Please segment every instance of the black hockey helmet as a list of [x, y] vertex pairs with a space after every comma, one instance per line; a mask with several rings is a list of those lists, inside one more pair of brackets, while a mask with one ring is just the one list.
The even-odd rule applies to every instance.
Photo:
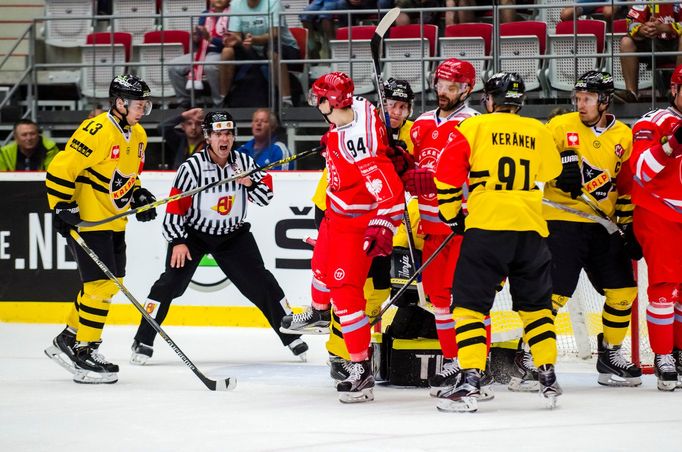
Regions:
[[210, 112], [206, 114], [202, 122], [202, 129], [204, 133], [205, 139], [209, 140], [210, 133], [214, 131], [220, 131], [227, 130], [232, 132], [232, 134], [236, 136], [236, 125], [232, 116], [228, 111], [217, 111], [215, 112]]
[[583, 92], [590, 92], [598, 94], [598, 103], [608, 105], [611, 103], [611, 98], [614, 91], [614, 84], [612, 75], [608, 72], [591, 70], [582, 75], [576, 82], [574, 86], [574, 92], [582, 91]]
[[523, 106], [525, 97], [525, 84], [522, 78], [518, 73], [512, 72], [502, 72], [492, 75], [484, 85], [484, 95], [481, 100], [485, 103], [489, 97], [492, 99], [495, 106], [501, 106], [505, 105], [517, 107], [519, 109]]
[[384, 84], [384, 88], [385, 98], [388, 100], [402, 101], [412, 105], [415, 95], [408, 81], [402, 80], [397, 80], [393, 78], [389, 78]]
[[110, 104], [115, 107], [116, 99], [122, 99], [127, 107], [127, 101], [132, 100], [143, 100], [147, 101], [145, 108], [144, 114], [147, 115], [151, 112], [152, 104], [150, 99], [151, 93], [149, 86], [140, 78], [131, 74], [123, 74], [115, 77], [111, 82], [109, 90]]

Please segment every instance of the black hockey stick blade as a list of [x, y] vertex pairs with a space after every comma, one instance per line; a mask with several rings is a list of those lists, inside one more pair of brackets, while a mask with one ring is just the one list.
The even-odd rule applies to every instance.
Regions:
[[115, 284], [146, 320], [150, 324], [178, 355], [181, 359], [204, 384], [209, 389], [213, 391], [222, 391], [231, 390], [236, 387], [236, 380], [232, 378], [217, 380], [210, 379], [200, 372], [192, 362], [167, 334], [155, 320], [147, 312], [143, 306], [127, 289], [96, 254], [85, 242], [75, 229], [71, 229], [71, 236], [74, 240], [86, 253], [110, 280]]
[[321, 145], [310, 150], [304, 151], [271, 163], [261, 167], [257, 167], [243, 173], [227, 178], [215, 181], [209, 184], [181, 193], [132, 209], [126, 211], [98, 221], [82, 221], [75, 225], [78, 227], [93, 227], [108, 223], [117, 219], [143, 212], [198, 193], [220, 185], [226, 184], [242, 178], [250, 176], [260, 171], [265, 171], [272, 168], [289, 163], [296, 160], [301, 159], [320, 152], [324, 149]]

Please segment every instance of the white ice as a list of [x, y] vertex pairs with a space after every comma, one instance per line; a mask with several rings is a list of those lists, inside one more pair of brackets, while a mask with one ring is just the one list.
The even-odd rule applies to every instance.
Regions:
[[495, 385], [495, 400], [480, 403], [477, 414], [438, 413], [426, 389], [400, 389], [382, 386], [375, 388], [375, 402], [352, 405], [339, 404], [328, 374], [323, 336], [307, 337], [310, 347], [307, 364], [299, 362], [268, 329], [167, 327], [167, 332], [204, 373], [211, 378], [237, 377], [237, 389], [228, 393], [208, 391], [160, 337], [156, 339], [154, 356], [146, 367], [128, 365], [133, 326], [106, 326], [101, 351], [108, 359], [120, 365], [119, 382], [113, 385], [80, 385], [72, 382], [69, 374], [42, 354], [62, 325], [0, 324], [0, 451], [229, 451], [258, 450], [447, 451], [507, 450], [532, 451], [591, 451], [682, 450], [682, 390], [667, 394], [656, 390], [654, 376], [645, 376], [642, 388], [605, 388], [597, 385], [593, 362], [561, 363], [558, 376], [565, 392], [556, 410], [545, 410], [538, 395], [510, 393], [503, 386]]

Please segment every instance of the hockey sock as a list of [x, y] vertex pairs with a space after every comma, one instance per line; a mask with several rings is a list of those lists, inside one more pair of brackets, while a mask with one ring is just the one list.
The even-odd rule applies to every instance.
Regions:
[[485, 369], [487, 356], [486, 349], [486, 332], [484, 322], [485, 314], [461, 307], [456, 307], [453, 311], [456, 327], [455, 329], [458, 349], [458, 360], [461, 368], [466, 369], [478, 369], [482, 371]]
[[630, 324], [632, 304], [637, 294], [637, 287], [627, 287], [629, 288], [609, 289], [604, 289], [606, 300], [603, 308], [602, 319], [604, 339], [609, 345], [621, 345], [627, 333], [628, 328]]
[[326, 344], [326, 348], [328, 352], [347, 360], [351, 360], [349, 355], [341, 328], [340, 320], [333, 307], [331, 313], [330, 334]]
[[77, 331], [77, 341], [82, 342], [94, 342], [100, 340], [113, 295], [118, 291], [117, 287], [111, 280], [98, 280], [84, 283], [83, 289], [79, 297], [79, 325]]
[[566, 296], [556, 294], [552, 294], [552, 318], [555, 320], [560, 309], [564, 307], [571, 298]]
[[658, 283], [654, 284], [650, 284], [648, 290], [648, 295], [650, 302], [647, 308], [647, 323], [650, 343], [652, 350], [655, 354], [669, 354], [673, 352], [674, 318], [674, 307], [677, 295], [677, 289], [674, 284], [664, 283]]
[[682, 350], [682, 303], [679, 302], [674, 305], [674, 345], [676, 350]]
[[325, 283], [315, 276], [313, 276], [311, 285], [312, 307], [318, 310], [325, 310], [330, 309], [330, 291]]
[[453, 358], [457, 357], [458, 350], [455, 329], [455, 324], [452, 313], [451, 315], [449, 308], [435, 307], [434, 312], [436, 329], [442, 352], [444, 358]]
[[79, 323], [79, 301], [78, 301], [81, 297], [83, 292], [81, 290], [78, 295], [71, 308], [67, 317], [66, 325], [75, 331], [77, 331]]
[[524, 326], [524, 331], [523, 340], [530, 348], [534, 363], [536, 367], [548, 364], [555, 364], [557, 357], [557, 351], [555, 327], [552, 312], [548, 309], [543, 309], [536, 311], [518, 311]]
[[368, 359], [368, 350], [370, 342], [370, 332], [369, 319], [363, 311], [355, 311], [343, 315], [339, 315], [343, 335], [349, 354], [351, 360], [355, 362], [363, 361]]
[[491, 346], [492, 338], [492, 331], [491, 333], [492, 327], [490, 314], [484, 318], [484, 323], [486, 334], [486, 354], [489, 355]]
[[366, 314], [371, 317], [375, 317], [380, 312], [382, 303], [390, 296], [390, 288], [380, 289], [375, 288], [372, 278], [368, 278], [365, 283], [364, 289], [363, 290], [365, 298], [367, 302], [365, 310]]

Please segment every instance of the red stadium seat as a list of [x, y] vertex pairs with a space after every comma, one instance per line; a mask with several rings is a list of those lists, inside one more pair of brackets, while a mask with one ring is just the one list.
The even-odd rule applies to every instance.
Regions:
[[132, 33], [122, 32], [116, 32], [112, 33], [108, 32], [94, 32], [96, 33], [91, 33], [86, 36], [86, 45], [101, 44], [119, 44], [123, 46], [125, 50], [125, 62], [131, 61], [132, 37]]
[[547, 27], [546, 23], [538, 21], [520, 21], [518, 22], [500, 23], [500, 36], [522, 36], [535, 35], [538, 39], [540, 47], [540, 54], [544, 54], [546, 45], [547, 33]]
[[151, 31], [144, 34], [143, 41], [144, 44], [148, 44], [177, 43], [182, 44], [184, 53], [189, 53], [190, 48], [189, 44], [190, 40], [190, 33], [183, 30], [166, 30], [164, 31]]
[[[376, 26], [371, 25], [367, 26], [353, 26], [351, 31], [353, 40], [368, 40], [372, 38], [376, 29]], [[350, 35], [349, 34], [349, 27], [342, 27], [336, 30], [336, 40], [348, 40]]]
[[424, 38], [428, 39], [430, 47], [430, 56], [434, 56], [436, 53], [436, 47], [438, 32], [438, 26], [430, 24], [423, 25], [423, 29], [419, 24], [410, 24], [412, 25], [396, 26], [389, 29], [388, 38], [393, 39], [404, 39], [406, 38], [417, 39], [423, 36]]
[[446, 37], [480, 37], [484, 39], [485, 45], [485, 54], [490, 55], [492, 32], [493, 28], [492, 24], [482, 23], [465, 23], [461, 24], [456, 24], [447, 26], [444, 35]]
[[596, 36], [597, 40], [597, 53], [603, 53], [604, 49], [606, 26], [606, 22], [601, 20], [578, 20], [576, 21], [569, 21], [559, 22], [556, 26], [556, 35], [569, 34], [591, 34]]

